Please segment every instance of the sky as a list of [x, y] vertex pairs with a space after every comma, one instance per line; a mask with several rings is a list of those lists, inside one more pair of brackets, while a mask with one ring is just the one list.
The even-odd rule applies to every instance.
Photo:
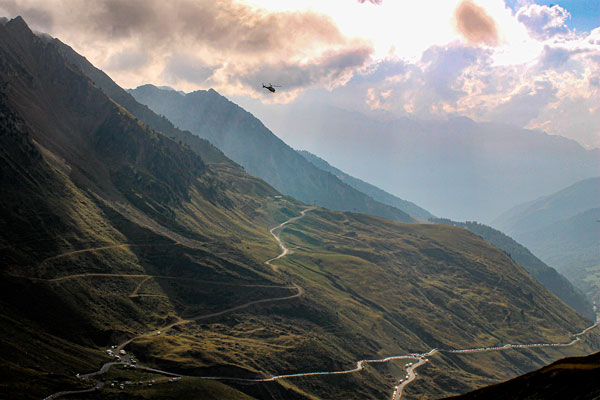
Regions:
[[[533, 1], [529, 0], [423, 0], [416, 2], [389, 0], [182, 0], [172, 3], [160, 0], [0, 0], [0, 14], [10, 18], [21, 14], [33, 30], [47, 33], [70, 45], [125, 88], [146, 84], [165, 85], [188, 92], [212, 87], [226, 96], [255, 98], [266, 104], [319, 100], [354, 111], [391, 118], [402, 117], [437, 119], [461, 115], [480, 121], [497, 121], [568, 137], [589, 148], [600, 146], [600, 0]], [[271, 83], [282, 86], [275, 94], [265, 91], [260, 83]]]

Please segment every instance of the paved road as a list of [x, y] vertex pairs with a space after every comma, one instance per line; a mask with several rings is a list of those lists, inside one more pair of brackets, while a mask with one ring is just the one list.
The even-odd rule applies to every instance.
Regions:
[[[232, 284], [216, 282], [209, 282], [211, 283], [232, 286], [255, 287], [296, 289], [296, 293], [289, 296], [270, 298], [253, 301], [221, 311], [209, 314], [202, 315], [185, 320], [180, 318], [176, 321], [158, 330], [134, 337], [118, 345], [115, 351], [117, 353], [130, 343], [136, 339], [142, 337], [159, 335], [178, 325], [222, 315], [230, 312], [237, 311], [258, 304], [280, 301], [290, 300], [301, 296], [305, 293], [304, 289], [295, 283], [291, 286], [282, 286], [251, 284]], [[52, 281], [63, 281], [69, 279], [83, 277], [125, 277], [146, 278], [136, 286], [131, 295], [136, 296], [142, 284], [151, 278], [178, 279], [186, 279], [171, 277], [145, 275], [141, 274], [91, 274], [78, 274], [52, 279]], [[282, 228], [287, 224], [302, 217], [313, 208], [303, 210], [300, 216], [292, 218], [273, 228], [270, 231], [277, 241], [282, 251], [280, 255], [265, 262], [268, 265], [272, 266], [271, 262], [288, 254], [289, 250], [284, 246], [279, 237], [274, 231]], [[77, 391], [63, 391], [50, 395], [44, 399], [54, 399], [65, 395], [90, 392], [101, 389], [105, 384], [102, 382], [97, 382], [94, 388]], [[113, 365], [123, 365], [128, 363], [112, 361], [106, 363], [97, 371], [81, 375], [80, 378], [87, 379], [106, 373]], [[138, 365], [135, 369], [138, 369], [174, 377], [181, 377], [182, 375], [173, 373], [166, 371]], [[248, 380], [240, 378], [214, 377], [203, 377], [207, 379], [220, 380], [225, 379], [254, 382], [262, 381], [260, 379], [252, 379]], [[277, 378], [272, 377], [263, 379], [264, 381], [273, 380]]]
[[407, 375], [400, 383], [400, 384], [394, 387], [394, 391], [392, 396], [392, 400], [399, 400], [402, 395], [404, 387], [409, 384], [415, 379], [417, 375], [414, 370], [429, 361], [427, 358], [421, 357], [422, 358], [417, 358], [418, 362], [413, 364], [406, 369]]
[[[565, 347], [573, 345], [580, 340], [580, 336], [584, 335], [598, 326], [597, 322], [578, 333], [574, 334], [572, 340], [566, 343], [542, 343], [520, 344], [508, 344], [500, 346], [460, 349], [432, 349], [425, 353], [414, 353], [403, 355], [396, 355], [378, 359], [366, 359], [357, 361], [354, 368], [336, 371], [312, 371], [299, 373], [275, 375], [259, 378], [244, 378], [221, 376], [199, 376], [203, 379], [236, 381], [243, 382], [265, 382], [298, 377], [325, 375], [337, 375], [355, 373], [363, 370], [366, 364], [388, 362], [393, 360], [406, 359], [418, 360], [407, 369], [408, 377], [394, 387], [392, 400], [399, 400], [405, 387], [416, 379], [416, 369], [429, 361], [428, 357], [432, 356], [439, 352], [454, 353], [470, 353], [539, 347]], [[181, 319], [155, 331], [132, 338], [117, 347], [117, 351], [122, 349], [134, 340], [141, 337], [158, 335], [175, 326], [199, 320], [217, 316], [249, 307], [256, 304], [293, 299], [303, 295], [304, 291], [300, 286], [293, 284], [292, 288], [297, 290], [296, 294], [284, 297], [265, 299], [254, 301], [218, 312], [199, 316], [189, 319]], [[305, 216], [307, 212], [316, 207], [312, 207], [302, 211], [301, 215], [290, 219], [271, 229], [271, 233], [277, 241], [282, 251], [278, 256], [264, 262], [277, 271], [271, 263], [289, 254], [290, 250], [284, 245], [279, 236], [275, 231], [283, 229], [286, 225]], [[100, 370], [89, 374], [84, 375], [80, 377], [91, 377], [105, 373], [112, 365], [121, 364], [117, 362], [108, 362]], [[182, 376], [166, 371], [139, 366], [137, 368], [169, 376]], [[82, 393], [97, 390], [101, 387], [90, 389], [84, 391], [60, 392], [48, 397], [48, 399], [71, 393]]]
[[57, 398], [63, 396], [73, 394], [78, 394], [87, 393], [102, 389], [105, 383], [101, 382], [97, 382], [95, 386], [93, 388], [89, 389], [82, 390], [68, 391], [64, 391], [53, 394], [44, 398], [43, 400], [49, 400]]
[[[285, 221], [279, 225], [271, 229], [270, 228], [270, 232], [277, 242], [279, 246], [282, 251], [279, 255], [269, 260], [265, 261], [265, 264], [270, 266], [276, 271], [278, 271], [277, 267], [272, 264], [272, 262], [284, 257], [290, 253], [290, 250], [284, 244], [280, 238], [280, 234], [282, 229], [287, 225], [299, 219], [304, 217], [306, 213], [310, 211], [315, 209], [317, 207], [309, 207], [301, 212], [301, 215], [296, 217], [291, 218]], [[275, 233], [275, 231], [279, 231], [279, 233]]]

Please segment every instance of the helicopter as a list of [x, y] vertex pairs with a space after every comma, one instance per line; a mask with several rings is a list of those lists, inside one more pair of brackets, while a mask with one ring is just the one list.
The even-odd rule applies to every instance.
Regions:
[[267, 89], [268, 90], [273, 93], [276, 91], [275, 87], [280, 87], [282, 86], [272, 85], [270, 82], [268, 86], [265, 86], [263, 82], [262, 87]]

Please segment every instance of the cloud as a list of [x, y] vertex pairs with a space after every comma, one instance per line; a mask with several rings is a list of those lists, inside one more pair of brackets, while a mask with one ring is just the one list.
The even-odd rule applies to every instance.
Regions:
[[217, 70], [223, 66], [217, 65], [213, 66], [205, 64], [202, 60], [196, 58], [186, 53], [177, 53], [166, 57], [164, 68], [162, 75], [167, 83], [176, 83], [182, 81], [199, 84], [204, 84], [213, 74]]
[[377, 118], [384, 115], [386, 119], [406, 116], [429, 119], [461, 115], [480, 121], [498, 121], [516, 126], [538, 129], [572, 138], [587, 146], [600, 146], [600, 106], [597, 100], [600, 96], [600, 48], [595, 44], [600, 36], [600, 28], [583, 37], [570, 37], [555, 43], [542, 44], [540, 53], [527, 62], [511, 64], [497, 64], [494, 59], [504, 44], [498, 47], [472, 46], [458, 41], [442, 46], [433, 46], [426, 50], [419, 60], [412, 62], [395, 58], [383, 60], [364, 69], [361, 74], [351, 79], [345, 86], [336, 89], [326, 97], [328, 102], [352, 110], [369, 114]]
[[381, 5], [383, 2], [383, 0], [358, 0], [359, 3], [364, 4], [366, 2], [368, 2], [375, 5]]
[[456, 26], [461, 35], [469, 42], [475, 44], [484, 44], [490, 46], [496, 46], [499, 42], [498, 30], [494, 19], [481, 7], [468, 0], [463, 0], [455, 10]]
[[501, 122], [505, 122], [509, 121], [513, 124], [522, 127], [528, 125], [533, 119], [537, 117], [544, 108], [555, 99], [557, 91], [550, 81], [536, 81], [533, 85], [524, 87], [512, 96], [506, 101], [494, 108], [490, 115], [491, 120]]
[[108, 59], [105, 65], [106, 68], [110, 70], [123, 70], [136, 69], [146, 65], [149, 61], [150, 56], [145, 52], [143, 52], [138, 49], [132, 48], [134, 49], [125, 49], [121, 51], [113, 53]]
[[558, 47], [553, 47], [546, 45], [539, 61], [539, 69], [546, 70], [563, 71], [567, 70], [574, 73], [577, 72], [582, 72], [583, 67], [581, 63], [576, 59], [576, 55], [589, 52], [582, 49], [569, 49]]
[[[349, 69], [363, 66], [372, 52], [366, 41], [345, 37], [330, 17], [311, 11], [286, 11], [272, 12], [232, 0], [182, 0], [175, 2], [165, 2], [161, 0], [104, 0], [100, 1], [74, 0], [67, 2], [56, 0], [0, 0], [0, 10], [11, 16], [22, 15], [33, 29], [43, 29], [69, 44], [116, 79], [126, 81], [132, 86], [149, 82], [161, 84], [161, 80], [186, 90], [197, 89], [208, 83], [225, 93], [229, 90], [237, 92], [260, 93], [255, 82], [249, 82], [248, 76], [264, 76], [268, 82], [280, 78], [283, 85], [290, 88], [299, 88], [305, 85], [340, 83], [348, 79]], [[269, 73], [275, 73], [276, 77], [268, 77]]]
[[450, 100], [454, 101], [464, 94], [456, 85], [457, 81], [465, 69], [474, 64], [478, 63], [484, 52], [482, 49], [459, 45], [451, 45], [442, 47], [438, 46], [432, 47], [425, 52], [421, 60], [428, 67], [423, 70], [424, 78], [430, 89], [435, 91], [442, 99], [446, 101]]
[[294, 90], [320, 83], [325, 86], [335, 86], [340, 82], [345, 82], [350, 79], [355, 70], [365, 64], [373, 51], [369, 46], [361, 48], [328, 52], [317, 58], [302, 64], [285, 61], [264, 65], [258, 70], [239, 70], [232, 68], [228, 71], [232, 74], [228, 79], [247, 85], [254, 85], [258, 82], [270, 82], [283, 85], [282, 90]]
[[534, 4], [530, 4], [519, 9], [516, 14], [518, 21], [524, 24], [527, 28], [531, 36], [540, 40], [546, 40], [558, 35], [564, 35], [570, 32], [565, 22], [570, 16], [569, 12], [558, 5], [549, 6]]

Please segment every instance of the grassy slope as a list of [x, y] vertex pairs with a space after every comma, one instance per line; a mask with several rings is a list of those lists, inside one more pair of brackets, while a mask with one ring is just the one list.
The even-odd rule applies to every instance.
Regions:
[[598, 225], [597, 221], [600, 216], [599, 202], [600, 194], [600, 178], [596, 177], [583, 180], [555, 193], [518, 206], [504, 213], [492, 223], [524, 244], [544, 261], [562, 273], [596, 302], [600, 301], [598, 278], [600, 267], [600, 252], [598, 246]]
[[600, 398], [600, 385], [597, 378], [600, 371], [600, 352], [589, 356], [568, 358], [557, 361], [548, 366], [508, 381], [452, 398], [456, 400], [497, 400], [510, 398], [528, 400], [551, 400], [556, 399], [591, 400]]
[[[369, 344], [368, 338], [377, 337], [376, 342], [368, 355], [385, 355], [428, 350], [434, 347], [477, 347], [509, 342], [523, 343], [545, 341], [567, 341], [568, 331], [575, 328], [573, 317], [585, 325], [582, 319], [570, 311], [563, 310], [562, 303], [546, 291], [504, 253], [462, 229], [429, 225], [404, 225], [356, 214], [340, 214], [322, 211], [298, 222], [300, 229], [288, 228], [282, 236], [296, 247], [296, 253], [287, 264], [291, 272], [305, 279], [308, 292], [322, 304], [327, 305], [336, 322], [331, 328], [333, 334], [349, 332], [361, 342]], [[528, 370], [544, 360], [551, 360], [559, 354], [536, 350], [527, 353], [533, 362], [517, 352], [496, 356], [441, 356], [431, 368], [430, 376], [409, 387], [407, 392], [428, 398], [434, 393], [438, 395], [462, 391]], [[562, 326], [566, 336], [555, 335], [550, 327]], [[338, 310], [353, 310], [347, 314]], [[575, 351], [585, 351], [585, 345]]]
[[458, 226], [469, 230], [485, 239], [489, 243], [508, 253], [510, 257], [518, 263], [543, 285], [566, 303], [576, 310], [589, 318], [594, 318], [594, 312], [591, 304], [579, 290], [574, 287], [571, 283], [554, 269], [548, 266], [534, 255], [526, 248], [508, 236], [486, 225], [468, 221], [464, 223], [452, 221], [447, 219], [432, 219], [431, 221], [436, 223], [454, 226]]

